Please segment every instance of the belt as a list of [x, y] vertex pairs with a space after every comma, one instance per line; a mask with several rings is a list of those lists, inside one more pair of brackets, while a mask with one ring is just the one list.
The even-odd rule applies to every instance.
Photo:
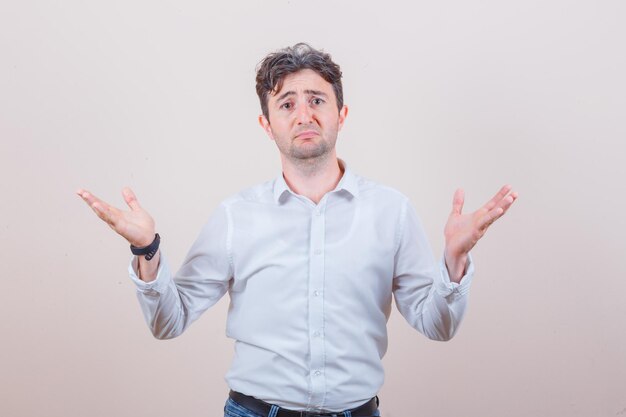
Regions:
[[[228, 393], [230, 398], [242, 406], [265, 416], [269, 415], [272, 405], [263, 401], [247, 395], [232, 390]], [[353, 409], [347, 410], [352, 417], [360, 417], [373, 416], [378, 407], [379, 401], [377, 396], [364, 404]], [[324, 413], [315, 413], [304, 411], [296, 411], [283, 408], [279, 408], [276, 417], [327, 417], [338, 416], [344, 412]]]

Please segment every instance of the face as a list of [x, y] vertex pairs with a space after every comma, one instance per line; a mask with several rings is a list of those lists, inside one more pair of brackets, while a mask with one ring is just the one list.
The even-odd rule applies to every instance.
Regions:
[[283, 158], [296, 163], [303, 160], [319, 158], [334, 154], [337, 135], [343, 124], [348, 110], [346, 106], [339, 110], [336, 103], [336, 97], [332, 86], [313, 70], [305, 69], [289, 75], [285, 77], [281, 90], [270, 95], [268, 99], [269, 121], [263, 115], [259, 116], [259, 122], [270, 138], [275, 141]]

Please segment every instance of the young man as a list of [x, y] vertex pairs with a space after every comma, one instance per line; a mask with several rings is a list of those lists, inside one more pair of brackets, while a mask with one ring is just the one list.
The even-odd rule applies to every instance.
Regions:
[[387, 348], [386, 326], [393, 296], [398, 309], [411, 325], [431, 339], [447, 340], [454, 335], [464, 314], [473, 268], [469, 252], [490, 225], [507, 211], [518, 196], [506, 185], [484, 206], [472, 214], [462, 214], [463, 190], [455, 192], [452, 210], [444, 230], [446, 243], [443, 260], [436, 265], [420, 222], [406, 197], [397, 191], [358, 176], [336, 155], [335, 142], [349, 112], [343, 101], [340, 69], [329, 55], [302, 43], [268, 55], [257, 68], [257, 89], [263, 113], [258, 122], [281, 152], [282, 176], [243, 191], [221, 203], [202, 230], [179, 271], [173, 277], [166, 259], [158, 249], [159, 240], [152, 217], [141, 207], [128, 187], [122, 192], [131, 211], [121, 211], [81, 189], [77, 192], [96, 213], [131, 244], [135, 256], [129, 268], [145, 318], [155, 337], [162, 339], [176, 337], [228, 291], [231, 299], [226, 334], [235, 340], [235, 357], [226, 378], [231, 390], [225, 409], [225, 416], [293, 416], [310, 415], [379, 416], [377, 394], [383, 382], [382, 358]]

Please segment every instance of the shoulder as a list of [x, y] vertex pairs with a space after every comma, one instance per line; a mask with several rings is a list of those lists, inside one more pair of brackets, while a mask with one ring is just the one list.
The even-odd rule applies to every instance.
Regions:
[[404, 193], [393, 187], [386, 185], [374, 180], [355, 174], [355, 176], [358, 186], [360, 197], [367, 201], [375, 201], [379, 204], [391, 204], [401, 206], [405, 205], [409, 202], [409, 198]]
[[242, 204], [259, 203], [261, 204], [266, 203], [270, 203], [272, 200], [274, 185], [275, 180], [268, 180], [268, 181], [245, 188], [223, 200], [220, 205], [227, 208]]

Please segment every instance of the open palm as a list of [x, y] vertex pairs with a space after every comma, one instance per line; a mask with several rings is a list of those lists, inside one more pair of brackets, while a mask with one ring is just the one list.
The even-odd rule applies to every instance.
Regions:
[[135, 195], [131, 189], [127, 187], [123, 189], [122, 194], [130, 210], [125, 211], [112, 206], [85, 190], [79, 189], [77, 193], [93, 210], [97, 214], [99, 218], [106, 222], [112, 229], [123, 237], [131, 244], [138, 247], [148, 246], [153, 240], [155, 236], [155, 223], [152, 217], [139, 204]]
[[466, 255], [486, 232], [490, 225], [504, 214], [518, 197], [517, 192], [511, 192], [511, 186], [505, 184], [493, 198], [480, 208], [472, 213], [462, 213], [464, 201], [464, 193], [462, 189], [456, 190], [453, 199], [453, 207], [445, 227], [444, 232], [446, 247], [446, 252], [454, 256], [461, 256]]

